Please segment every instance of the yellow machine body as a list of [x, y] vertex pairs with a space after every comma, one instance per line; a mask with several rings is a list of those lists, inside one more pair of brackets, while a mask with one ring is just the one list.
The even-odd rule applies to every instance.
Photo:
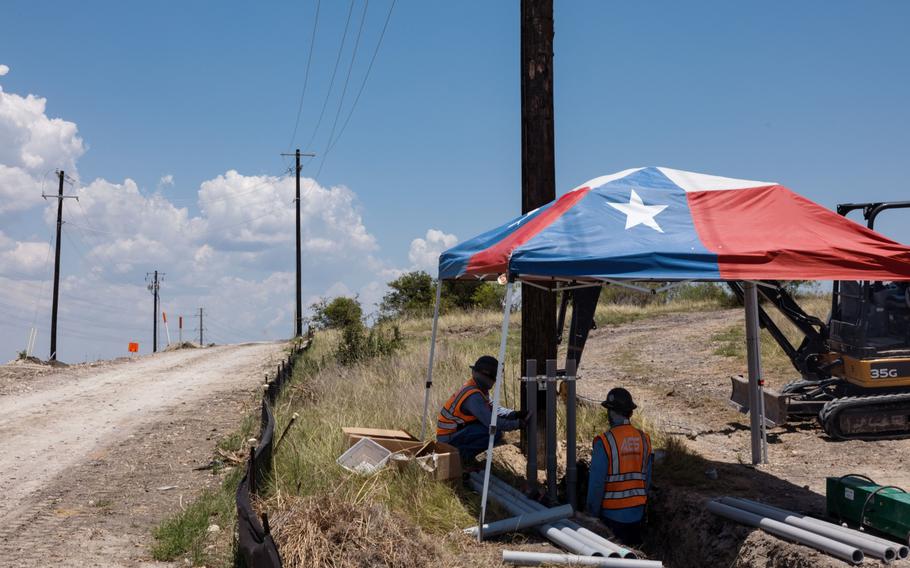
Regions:
[[839, 355], [844, 363], [833, 369], [833, 374], [860, 388], [872, 390], [886, 388], [890, 389], [904, 387], [910, 388], [910, 357], [859, 359], [844, 355]]

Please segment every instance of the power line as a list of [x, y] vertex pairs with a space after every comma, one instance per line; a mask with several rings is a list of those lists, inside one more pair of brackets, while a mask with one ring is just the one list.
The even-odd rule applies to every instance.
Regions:
[[346, 41], [348, 31], [350, 22], [354, 7], [354, 0], [351, 0], [346, 22], [341, 42], [336, 59], [328, 90], [315, 127], [310, 138], [304, 147], [310, 149], [321, 125], [333, 88], [338, 68]]
[[[365, 0], [363, 10], [359, 27], [347, 72], [333, 123], [326, 144], [326, 149], [330, 145], [334, 136], [343, 105], [359, 46], [366, 18], [369, 0]], [[324, 157], [321, 161], [315, 177], [318, 178], [325, 162]]]
[[300, 96], [297, 114], [291, 140], [288, 146], [287, 151], [289, 152], [295, 142], [303, 106], [304, 99], [308, 84], [311, 63], [313, 54], [320, 8], [321, 0], [317, 0], [314, 20], [309, 51], [306, 64], [304, 81]]
[[328, 155], [343, 135], [352, 117], [366, 85], [379, 52], [394, 8], [397, 0], [392, 0], [390, 7], [388, 12], [381, 32], [363, 79], [349, 111], [340, 131], [335, 139], [330, 141], [330, 144], [322, 156], [322, 160], [319, 169], [320, 172], [324, 164], [327, 159]]

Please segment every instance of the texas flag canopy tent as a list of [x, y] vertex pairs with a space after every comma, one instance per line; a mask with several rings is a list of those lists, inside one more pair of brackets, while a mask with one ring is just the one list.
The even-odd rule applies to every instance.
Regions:
[[733, 179], [659, 167], [645, 167], [595, 178], [548, 204], [444, 252], [440, 258], [439, 279], [492, 278], [505, 272], [523, 279], [703, 281], [736, 280], [910, 280], [910, 249], [855, 223], [775, 183]]
[[[512, 283], [516, 279], [540, 286], [551, 280], [554, 290], [560, 281], [591, 283], [636, 280], [671, 281], [744, 281], [749, 372], [753, 464], [767, 460], [760, 361], [756, 280], [910, 280], [910, 249], [832, 212], [774, 183], [725, 178], [659, 167], [634, 168], [594, 179], [548, 204], [442, 253], [439, 265], [439, 282], [448, 279], [494, 278], [509, 275], [498, 360], [505, 358]], [[434, 319], [424, 405], [423, 438], [426, 426], [441, 285], [437, 285], [437, 310]], [[502, 379], [495, 383], [488, 455], [492, 452]], [[492, 460], [486, 459], [479, 526], [483, 527]], [[570, 472], [567, 487], [575, 487]], [[503, 378], [501, 365], [496, 378]]]

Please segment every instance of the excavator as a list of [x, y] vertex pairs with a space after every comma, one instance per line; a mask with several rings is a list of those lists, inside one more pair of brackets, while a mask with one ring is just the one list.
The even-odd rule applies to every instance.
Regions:
[[[786, 385], [780, 393], [764, 389], [765, 418], [773, 424], [816, 418], [828, 437], [838, 440], [860, 439], [867, 440], [910, 438], [910, 282], [838, 281], [833, 282], [831, 311], [826, 321], [805, 313], [783, 281], [761, 281], [757, 287], [761, 301], [759, 311], [760, 324], [787, 354], [800, 378]], [[578, 289], [563, 296], [558, 322], [559, 330], [563, 330], [568, 302], [573, 304], [567, 356], [579, 361], [590, 329], [600, 289]], [[847, 216], [854, 211], [861, 211], [867, 226], [872, 230], [879, 214], [886, 210], [910, 208], [910, 201], [841, 204], [836, 208], [839, 215]], [[799, 330], [803, 337], [797, 346], [791, 341], [766, 310], [772, 306]], [[742, 410], [748, 410], [748, 382], [741, 377], [733, 377], [731, 402]], [[744, 294], [741, 282], [726, 282], [733, 293], [743, 301]]]
[[[800, 378], [786, 385], [780, 393], [765, 390], [765, 404], [772, 422], [780, 424], [791, 418], [800, 419], [815, 417], [828, 435], [837, 440], [853, 439], [874, 440], [910, 437], [910, 287], [907, 282], [835, 281], [832, 288], [832, 304], [827, 322], [805, 313], [781, 282], [762, 282], [758, 289], [765, 306], [773, 306], [802, 332], [803, 338], [799, 346], [792, 344], [762, 306], [759, 310], [760, 322], [789, 357]], [[854, 211], [861, 211], [868, 228], [874, 229], [877, 216], [885, 210], [910, 208], [910, 201], [896, 202], [849, 203], [838, 205], [837, 212], [845, 217]], [[747, 407], [748, 381], [734, 376], [732, 400], [735, 405]], [[728, 282], [732, 291], [742, 300], [743, 294], [740, 282]]]

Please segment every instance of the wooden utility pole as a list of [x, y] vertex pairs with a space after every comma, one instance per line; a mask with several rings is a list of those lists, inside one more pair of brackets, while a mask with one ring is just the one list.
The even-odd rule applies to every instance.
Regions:
[[147, 273], [146, 280], [148, 283], [147, 288], [153, 295], [153, 353], [157, 353], [157, 329], [159, 298], [159, 293], [160, 283], [159, 276], [164, 277], [163, 273], [159, 275], [159, 273], [156, 269], [153, 273]]
[[58, 191], [57, 195], [48, 195], [42, 194], [43, 199], [51, 197], [58, 199], [58, 205], [56, 235], [54, 280], [52, 306], [51, 322], [50, 351], [49, 360], [53, 361], [57, 361], [57, 329], [59, 294], [60, 266], [61, 258], [61, 243], [63, 204], [64, 199], [69, 198], [79, 199], [75, 196], [63, 196], [63, 190], [64, 182], [66, 178], [63, 169], [56, 172], [59, 179]]
[[199, 322], [199, 343], [200, 347], [204, 347], [204, 334], [203, 336], [204, 328], [204, 324], [203, 320], [204, 308], [200, 307], [198, 316]]
[[314, 153], [300, 153], [299, 147], [294, 154], [282, 154], [282, 156], [288, 156], [293, 155], [296, 159], [296, 195], [295, 199], [296, 207], [296, 301], [295, 324], [295, 337], [302, 337], [302, 295], [301, 272], [301, 227], [300, 204], [300, 190], [301, 156], [314, 157]]
[[[521, 49], [520, 60], [521, 82], [522, 213], [526, 213], [555, 200], [554, 104], [553, 99], [553, 0], [521, 0]], [[542, 369], [548, 359], [555, 359], [557, 355], [556, 322], [556, 301], [555, 294], [528, 286], [522, 286], [521, 362], [535, 358]], [[538, 405], [536, 409], [538, 440], [546, 440], [546, 397], [537, 397]], [[526, 409], [526, 401], [522, 390], [522, 409]], [[522, 447], [526, 449], [524, 432], [522, 432]]]

